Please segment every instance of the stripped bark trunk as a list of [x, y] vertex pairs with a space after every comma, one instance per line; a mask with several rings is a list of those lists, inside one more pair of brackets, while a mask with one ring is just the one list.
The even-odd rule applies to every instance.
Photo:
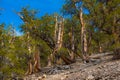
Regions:
[[53, 61], [54, 59], [52, 58], [55, 58], [55, 54], [57, 50], [57, 43], [58, 31], [58, 18], [59, 17], [55, 16], [55, 26], [54, 30], [55, 28], [54, 33], [54, 37], [55, 49], [54, 47], [53, 53], [51, 53], [48, 57], [48, 62], [47, 66], [50, 67], [48, 66], [52, 66], [52, 62], [55, 62]]
[[49, 68], [52, 64], [50, 56], [48, 56], [48, 63], [47, 65]]
[[83, 19], [83, 13], [82, 8], [81, 6], [80, 13], [80, 17], [81, 29], [81, 50], [83, 57], [83, 58], [86, 62], [87, 57], [86, 59], [87, 55], [87, 45], [86, 32], [85, 23]]
[[70, 57], [71, 55], [71, 60], [74, 60], [75, 58], [74, 49], [75, 49], [74, 36], [74, 28], [72, 26], [71, 30], [72, 34], [71, 41], [71, 53]]
[[64, 28], [64, 22], [63, 24], [64, 19], [62, 19], [58, 24], [56, 21], [57, 25], [56, 27], [58, 27], [58, 29], [56, 28], [55, 32], [58, 32], [58, 34], [56, 34], [56, 38], [55, 49], [58, 50], [62, 47], [63, 38]]
[[[55, 42], [55, 47], [53, 52], [54, 60], [55, 58], [55, 63], [60, 64], [61, 64], [62, 60], [67, 64], [69, 64], [73, 62], [71, 58], [70, 59], [66, 57], [64, 57], [64, 56], [60, 54], [61, 55], [56, 54], [58, 51], [58, 49], [59, 51], [62, 46], [63, 41], [64, 29], [64, 20], [65, 19], [61, 18], [59, 24], [57, 21], [57, 16], [56, 18], [55, 31], [55, 38], [54, 36], [55, 40], [54, 38]], [[73, 43], [72, 49], [73, 51], [74, 49], [74, 45]], [[74, 40], [74, 35], [72, 41], [73, 42]], [[58, 32], [58, 33], [57, 34], [57, 32]]]
[[58, 51], [60, 49], [62, 45], [61, 44], [61, 37], [62, 27], [61, 23], [63, 22], [61, 22], [60, 21], [58, 30], [58, 34], [57, 45], [56, 43], [57, 47]]
[[39, 48], [37, 48], [36, 51], [33, 56], [34, 58], [34, 72], [39, 72], [40, 70], [40, 55]]
[[61, 29], [60, 40], [60, 49], [62, 46], [63, 40], [64, 28], [64, 18], [62, 18], [62, 21], [60, 25], [61, 25]]
[[[56, 46], [57, 44], [56, 48], [57, 46], [57, 51], [60, 50], [61, 46], [62, 48], [63, 39], [64, 27], [64, 22], [63, 24], [64, 20], [62, 17], [62, 19], [58, 25], [58, 35], [57, 42]], [[59, 58], [58, 60], [57, 58], [57, 64], [61, 64], [62, 62], [63, 61]], [[60, 53], [60, 55], [61, 55], [61, 54]], [[59, 56], [59, 55], [58, 54], [58, 56]]]
[[25, 75], [27, 75], [41, 71], [40, 70], [40, 55], [39, 57], [40, 54], [38, 48], [34, 54], [33, 53], [33, 58], [30, 58], [29, 62], [28, 63], [27, 73], [26, 71]]
[[[56, 54], [59, 49], [60, 51], [60, 49], [62, 46], [63, 39], [64, 27], [64, 20], [65, 19], [61, 18], [59, 24], [56, 17], [55, 31], [55, 47], [53, 52], [54, 58], [56, 58], [55, 55], [59, 56]], [[60, 61], [56, 61], [59, 59], [55, 60], [55, 63]], [[56, 33], [57, 32], [59, 33]]]
[[55, 26], [54, 37], [54, 41], [56, 44], [57, 39], [57, 35], [58, 27], [57, 16], [55, 16]]
[[33, 72], [33, 65], [32, 60], [30, 55], [32, 51], [31, 48], [30, 43], [30, 39], [29, 32], [25, 33], [27, 34], [27, 41], [28, 39], [27, 43], [28, 51], [30, 60], [28, 61], [28, 65], [27, 72], [24, 74], [26, 75], [34, 73]]
[[48, 64], [47, 65], [48, 67], [52, 65], [52, 61], [54, 64], [56, 60], [54, 60], [55, 58], [56, 53], [57, 49], [57, 43], [58, 31], [58, 18], [59, 17], [55, 16], [55, 21], [54, 34], [54, 40], [55, 46], [53, 52], [54, 53], [51, 53], [48, 57]]
[[52, 52], [48, 57], [48, 62], [47, 66], [49, 67], [52, 66], [53, 56]]
[[27, 73], [26, 71], [25, 75], [29, 75], [33, 73], [33, 69], [32, 60], [30, 59], [28, 63]]
[[27, 41], [28, 39], [27, 44], [29, 55], [33, 52], [32, 51], [30, 44], [30, 36], [29, 32], [25, 33], [27, 34]]
[[102, 47], [99, 41], [99, 53], [103, 52], [102, 51]]

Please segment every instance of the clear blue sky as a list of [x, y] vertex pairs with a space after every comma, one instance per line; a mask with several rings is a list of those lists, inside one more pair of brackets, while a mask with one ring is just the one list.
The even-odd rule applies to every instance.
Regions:
[[20, 11], [22, 7], [24, 7], [28, 6], [32, 9], [35, 9], [39, 11], [40, 13], [39, 12], [38, 16], [42, 16], [47, 13], [50, 14], [54, 13], [55, 12], [60, 13], [60, 10], [64, 2], [64, 0], [0, 0], [0, 9], [3, 8], [2, 12], [1, 10], [0, 13], [1, 13], [0, 18], [0, 23], [4, 23], [3, 22], [7, 25], [12, 24], [15, 28], [17, 32], [17, 36], [18, 35], [22, 34], [19, 32], [19, 27], [21, 23], [22, 25], [22, 22], [18, 16], [12, 11], [16, 10], [14, 11]]

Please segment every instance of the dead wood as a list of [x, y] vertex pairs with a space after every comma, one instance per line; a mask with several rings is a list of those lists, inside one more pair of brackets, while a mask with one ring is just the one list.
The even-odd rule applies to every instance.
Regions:
[[30, 59], [28, 63], [27, 73], [26, 71], [25, 75], [29, 75], [33, 73], [33, 69], [32, 60]]
[[60, 54], [61, 59], [66, 63], [64, 64], [68, 64], [67, 65], [75, 62], [75, 60], [73, 60], [65, 56], [61, 55]]

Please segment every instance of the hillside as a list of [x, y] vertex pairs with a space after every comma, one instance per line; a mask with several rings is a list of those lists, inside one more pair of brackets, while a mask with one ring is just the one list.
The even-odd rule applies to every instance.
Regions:
[[120, 78], [120, 60], [113, 60], [112, 58], [112, 54], [110, 53], [100, 53], [102, 54], [98, 54], [90, 56], [91, 58], [91, 62], [89, 63], [84, 63], [78, 58], [76, 62], [77, 63], [74, 63], [70, 65], [59, 65], [52, 67], [47, 67], [43, 69], [42, 70], [40, 73], [32, 74], [34, 75], [29, 75], [24, 77], [24, 80], [119, 80]]

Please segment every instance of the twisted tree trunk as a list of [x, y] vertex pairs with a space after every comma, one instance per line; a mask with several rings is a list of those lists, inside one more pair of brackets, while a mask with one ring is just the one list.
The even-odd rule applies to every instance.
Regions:
[[37, 48], [35, 53], [34, 54], [33, 58], [34, 56], [34, 66], [33, 64], [34, 68], [34, 72], [39, 72], [40, 70], [40, 55], [39, 48]]
[[86, 61], [88, 59], [87, 56], [87, 43], [86, 32], [85, 23], [83, 19], [83, 14], [82, 7], [81, 7], [79, 15], [80, 15], [80, 19], [81, 27], [81, 51], [83, 56], [83, 60]]
[[[54, 38], [55, 42], [55, 47], [53, 52], [54, 60], [55, 58], [54, 62], [56, 63], [58, 63], [56, 62], [61, 63], [61, 59], [60, 59], [58, 54], [56, 54], [58, 51], [58, 49], [59, 51], [62, 46], [63, 40], [64, 26], [64, 19], [62, 18], [60, 18], [60, 22], [58, 24], [57, 16], [56, 18], [55, 31], [55, 35], [54, 33], [55, 37], [54, 36], [55, 40]], [[59, 59], [58, 60], [58, 58], [59, 58]]]

